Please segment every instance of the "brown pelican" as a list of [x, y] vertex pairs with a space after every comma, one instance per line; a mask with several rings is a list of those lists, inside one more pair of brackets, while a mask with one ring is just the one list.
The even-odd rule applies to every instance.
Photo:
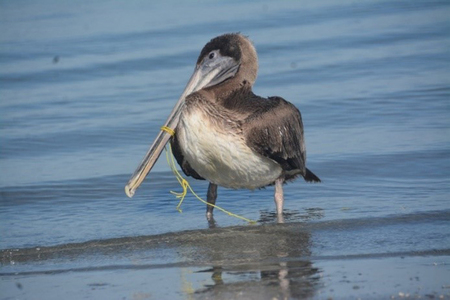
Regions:
[[[198, 58], [195, 70], [181, 96], [163, 127], [173, 129], [160, 132], [146, 155], [125, 187], [126, 194], [131, 197], [154, 165], [170, 138], [175, 158], [186, 175], [199, 179], [205, 179], [209, 181], [207, 196], [207, 203], [215, 204], [217, 196], [217, 186], [236, 189], [256, 189], [275, 184], [275, 200], [278, 217], [282, 215], [283, 203], [283, 184], [301, 175], [307, 182], [320, 182], [319, 178], [306, 167], [306, 153], [301, 115], [298, 109], [292, 104], [280, 97], [263, 98], [254, 94], [252, 88], [257, 76], [258, 64], [256, 50], [248, 38], [240, 34], [224, 34], [213, 39], [204, 46]], [[207, 219], [212, 218], [213, 206], [207, 205]]]

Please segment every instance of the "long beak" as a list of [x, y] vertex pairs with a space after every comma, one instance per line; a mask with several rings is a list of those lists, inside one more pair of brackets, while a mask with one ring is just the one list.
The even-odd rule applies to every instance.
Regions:
[[[229, 57], [221, 57], [212, 64], [204, 63], [197, 66], [194, 72], [180, 97], [163, 126], [175, 130], [178, 124], [183, 107], [187, 96], [203, 88], [215, 85], [235, 75], [239, 67], [239, 64]], [[153, 167], [171, 136], [167, 131], [160, 131], [144, 158], [135, 171], [125, 187], [125, 192], [128, 197], [132, 198], [136, 190], [140, 185]]]

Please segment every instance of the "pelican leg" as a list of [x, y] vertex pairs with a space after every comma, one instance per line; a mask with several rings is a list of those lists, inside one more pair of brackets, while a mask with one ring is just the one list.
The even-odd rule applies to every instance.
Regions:
[[[207, 194], [207, 202], [211, 204], [215, 205], [217, 196], [217, 185], [212, 183], [209, 183]], [[208, 220], [212, 218], [213, 216], [213, 211], [214, 207], [209, 205], [207, 205], [206, 216]]]
[[278, 223], [284, 223], [283, 212], [283, 205], [284, 199], [283, 190], [283, 186], [282, 186], [284, 181], [283, 178], [278, 178], [275, 182], [275, 188], [274, 199], [276, 207], [277, 213], [277, 217]]

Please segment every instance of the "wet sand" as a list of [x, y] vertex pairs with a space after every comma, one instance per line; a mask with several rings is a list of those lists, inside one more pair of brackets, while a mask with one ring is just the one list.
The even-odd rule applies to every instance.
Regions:
[[[358, 232], [378, 223], [380, 232], [400, 221], [404, 229], [409, 230], [404, 217], [394, 221], [380, 219], [339, 222], [325, 222], [253, 225], [188, 231], [149, 236], [103, 240], [49, 247], [2, 250], [1, 282], [2, 299], [233, 299], [343, 299], [351, 298], [372, 299], [448, 299], [450, 295], [450, 249], [441, 249], [391, 252], [365, 248], [353, 243], [361, 242], [370, 244], [370, 240], [360, 240]], [[323, 248], [321, 239], [338, 244], [339, 235], [345, 236], [345, 245]], [[436, 213], [432, 218], [448, 222], [448, 214]], [[415, 216], [409, 223], [416, 219], [419, 223], [425, 219]], [[330, 231], [335, 237], [334, 242], [329, 239]], [[339, 247], [347, 248], [346, 252], [339, 251]]]

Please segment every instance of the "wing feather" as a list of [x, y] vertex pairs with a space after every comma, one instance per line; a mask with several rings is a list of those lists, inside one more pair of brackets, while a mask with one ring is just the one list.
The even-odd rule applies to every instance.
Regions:
[[255, 112], [248, 116], [243, 123], [247, 143], [254, 152], [274, 160], [281, 165], [285, 173], [285, 178], [289, 180], [294, 178], [298, 175], [306, 176], [306, 166], [305, 168], [306, 155], [301, 114], [299, 110], [293, 105], [280, 97], [270, 97], [267, 99], [261, 98], [258, 107]]

